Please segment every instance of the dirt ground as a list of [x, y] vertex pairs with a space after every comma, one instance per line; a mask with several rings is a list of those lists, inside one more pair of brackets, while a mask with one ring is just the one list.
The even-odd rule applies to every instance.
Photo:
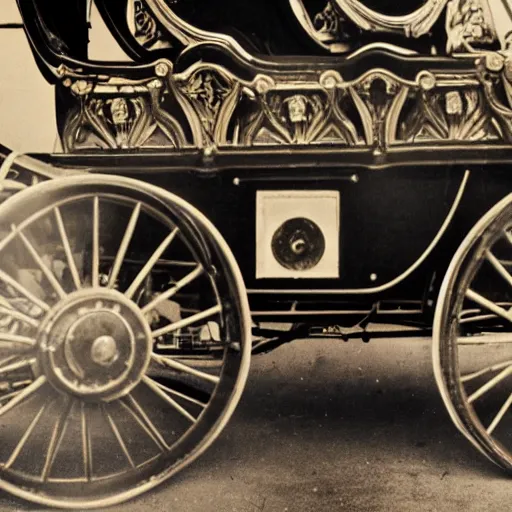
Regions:
[[[366, 345], [360, 342], [318, 341], [299, 341], [283, 347], [270, 354], [254, 358], [250, 379], [241, 402], [230, 424], [211, 449], [190, 467], [154, 491], [124, 505], [108, 509], [114, 512], [170, 511], [175, 512], [379, 512], [390, 511], [409, 512], [480, 512], [486, 510], [505, 512], [511, 510], [511, 482], [471, 447], [452, 425], [438, 394], [431, 369], [430, 340], [379, 340]], [[0, 511], [42, 510], [1, 493]]]

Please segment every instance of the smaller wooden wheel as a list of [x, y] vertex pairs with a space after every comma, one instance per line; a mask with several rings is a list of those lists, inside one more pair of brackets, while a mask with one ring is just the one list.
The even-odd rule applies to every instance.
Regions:
[[489, 211], [470, 232], [454, 256], [443, 283], [438, 300], [434, 324], [433, 360], [435, 376], [444, 402], [453, 421], [458, 428], [478, 450], [503, 469], [512, 472], [512, 194], [504, 199]]
[[164, 481], [198, 457], [222, 431], [239, 400], [249, 371], [250, 345], [250, 318], [244, 285], [234, 258], [217, 230], [193, 207], [166, 191], [131, 179], [97, 175], [58, 179], [34, 186], [8, 200], [0, 208], [0, 335], [0, 488], [21, 497], [45, 505], [80, 509], [104, 507], [132, 498]]

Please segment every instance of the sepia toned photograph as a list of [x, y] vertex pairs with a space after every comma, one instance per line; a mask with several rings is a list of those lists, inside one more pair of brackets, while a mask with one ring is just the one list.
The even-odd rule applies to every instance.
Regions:
[[512, 0], [0, 0], [0, 511], [224, 512], [509, 512], [512, 505]]

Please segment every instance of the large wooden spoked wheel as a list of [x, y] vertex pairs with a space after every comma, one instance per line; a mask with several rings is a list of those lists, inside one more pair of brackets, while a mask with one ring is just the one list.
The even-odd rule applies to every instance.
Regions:
[[[81, 509], [106, 506], [124, 501], [156, 486], [198, 457], [218, 436], [234, 411], [248, 375], [250, 356], [250, 317], [243, 279], [228, 246], [208, 220], [188, 203], [161, 189], [134, 180], [111, 176], [90, 175], [52, 180], [26, 190], [6, 201], [0, 208], [0, 428], [0, 487], [18, 496], [45, 505]], [[187, 352], [158, 350], [157, 345], [186, 347]]]
[[470, 232], [453, 258], [442, 286], [435, 315], [433, 353], [434, 373], [444, 402], [453, 421], [458, 428], [478, 450], [503, 469], [512, 472], [512, 195], [507, 197], [490, 210]]

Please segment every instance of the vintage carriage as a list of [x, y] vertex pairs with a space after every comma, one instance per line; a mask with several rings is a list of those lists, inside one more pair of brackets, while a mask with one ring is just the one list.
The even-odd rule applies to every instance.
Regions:
[[[418, 0], [405, 2], [368, 0], [289, 0], [244, 2], [237, 0], [94, 0], [99, 13], [131, 62], [97, 62], [87, 58], [90, 0], [18, 0], [23, 26], [42, 74], [55, 86], [57, 122], [62, 151], [52, 154], [20, 155], [2, 147], [0, 174], [0, 376], [0, 487], [14, 494], [41, 504], [80, 509], [106, 506], [134, 497], [164, 481], [202, 454], [225, 427], [243, 391], [251, 356], [301, 337], [360, 338], [433, 335], [433, 364], [441, 395], [456, 426], [479, 451], [508, 472], [512, 469], [511, 409], [512, 351], [512, 54], [507, 45], [512, 13], [507, 0]], [[374, 326], [399, 326], [391, 332]]]

